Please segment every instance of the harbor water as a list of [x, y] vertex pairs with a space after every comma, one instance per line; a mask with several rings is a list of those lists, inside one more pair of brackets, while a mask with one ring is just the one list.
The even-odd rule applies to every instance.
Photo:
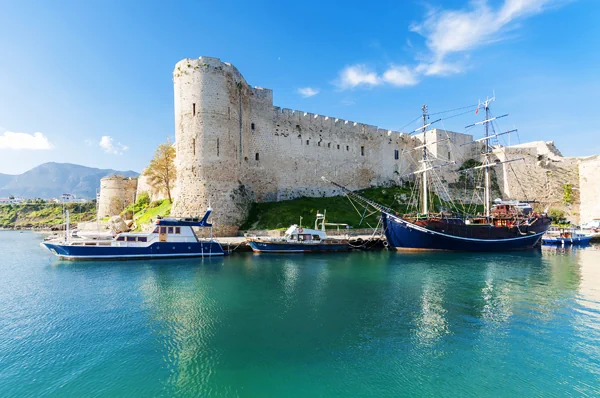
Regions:
[[236, 397], [350, 397], [479, 396], [502, 397], [527, 396], [600, 396], [600, 247], [579, 249], [543, 248], [541, 252], [501, 253], [497, 254], [431, 253], [406, 254], [384, 251], [305, 255], [273, 255], [235, 254], [227, 258], [120, 262], [61, 262], [39, 246], [42, 237], [31, 233], [1, 232], [0, 237], [0, 397], [84, 396], [89, 397], [145, 396]]

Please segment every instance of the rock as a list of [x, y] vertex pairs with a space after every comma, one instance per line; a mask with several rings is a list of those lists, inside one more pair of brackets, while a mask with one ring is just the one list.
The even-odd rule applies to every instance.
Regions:
[[119, 216], [114, 216], [109, 219], [109, 228], [113, 233], [117, 234], [123, 232], [128, 232], [129, 228], [123, 219]]

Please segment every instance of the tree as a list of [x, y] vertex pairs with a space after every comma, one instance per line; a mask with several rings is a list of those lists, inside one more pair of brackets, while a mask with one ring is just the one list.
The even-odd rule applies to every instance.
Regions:
[[150, 165], [144, 170], [143, 174], [147, 179], [149, 185], [153, 187], [156, 191], [166, 193], [169, 201], [172, 202], [171, 191], [176, 180], [176, 171], [174, 162], [176, 155], [175, 150], [169, 139], [167, 142], [159, 145], [155, 152], [154, 158], [150, 161]]

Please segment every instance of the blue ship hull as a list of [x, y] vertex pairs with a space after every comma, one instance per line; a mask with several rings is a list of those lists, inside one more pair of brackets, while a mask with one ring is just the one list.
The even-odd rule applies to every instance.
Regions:
[[398, 250], [437, 250], [460, 251], [494, 252], [532, 249], [538, 246], [545, 230], [523, 236], [497, 239], [491, 239], [460, 237], [428, 229], [411, 223], [386, 212], [382, 213], [384, 230], [389, 247]]
[[542, 238], [542, 243], [549, 245], [589, 245], [592, 238], [591, 236], [582, 236], [584, 237], [564, 238], [559, 237], [555, 238]]
[[102, 246], [67, 245], [45, 242], [41, 243], [60, 258], [71, 260], [115, 260], [148, 259], [180, 258], [197, 257], [222, 256], [226, 254], [219, 243], [214, 241], [210, 242], [156, 242], [146, 247]]
[[263, 241], [259, 242], [253, 241], [249, 241], [249, 244], [254, 252], [269, 253], [302, 253], [325, 252], [343, 252], [349, 250], [349, 245], [345, 243], [311, 244], [278, 243], [272, 243]]

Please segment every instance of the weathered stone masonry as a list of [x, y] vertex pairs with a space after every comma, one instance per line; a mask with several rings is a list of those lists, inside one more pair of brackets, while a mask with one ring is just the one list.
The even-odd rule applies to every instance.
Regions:
[[340, 194], [332, 186], [321, 181], [320, 176], [325, 175], [354, 189], [387, 184], [397, 179], [398, 175], [410, 170], [414, 162], [405, 155], [400, 156], [405, 149], [417, 146], [420, 141], [406, 134], [379, 129], [374, 126], [272, 106], [272, 90], [249, 86], [236, 68], [215, 58], [202, 57], [180, 61], [174, 69], [176, 146], [179, 194], [175, 200], [173, 214], [180, 216], [200, 214], [210, 205], [218, 208], [214, 216], [215, 225], [233, 232], [246, 216], [248, 205], [253, 201], [269, 201], [289, 199], [301, 196], [325, 196]]

